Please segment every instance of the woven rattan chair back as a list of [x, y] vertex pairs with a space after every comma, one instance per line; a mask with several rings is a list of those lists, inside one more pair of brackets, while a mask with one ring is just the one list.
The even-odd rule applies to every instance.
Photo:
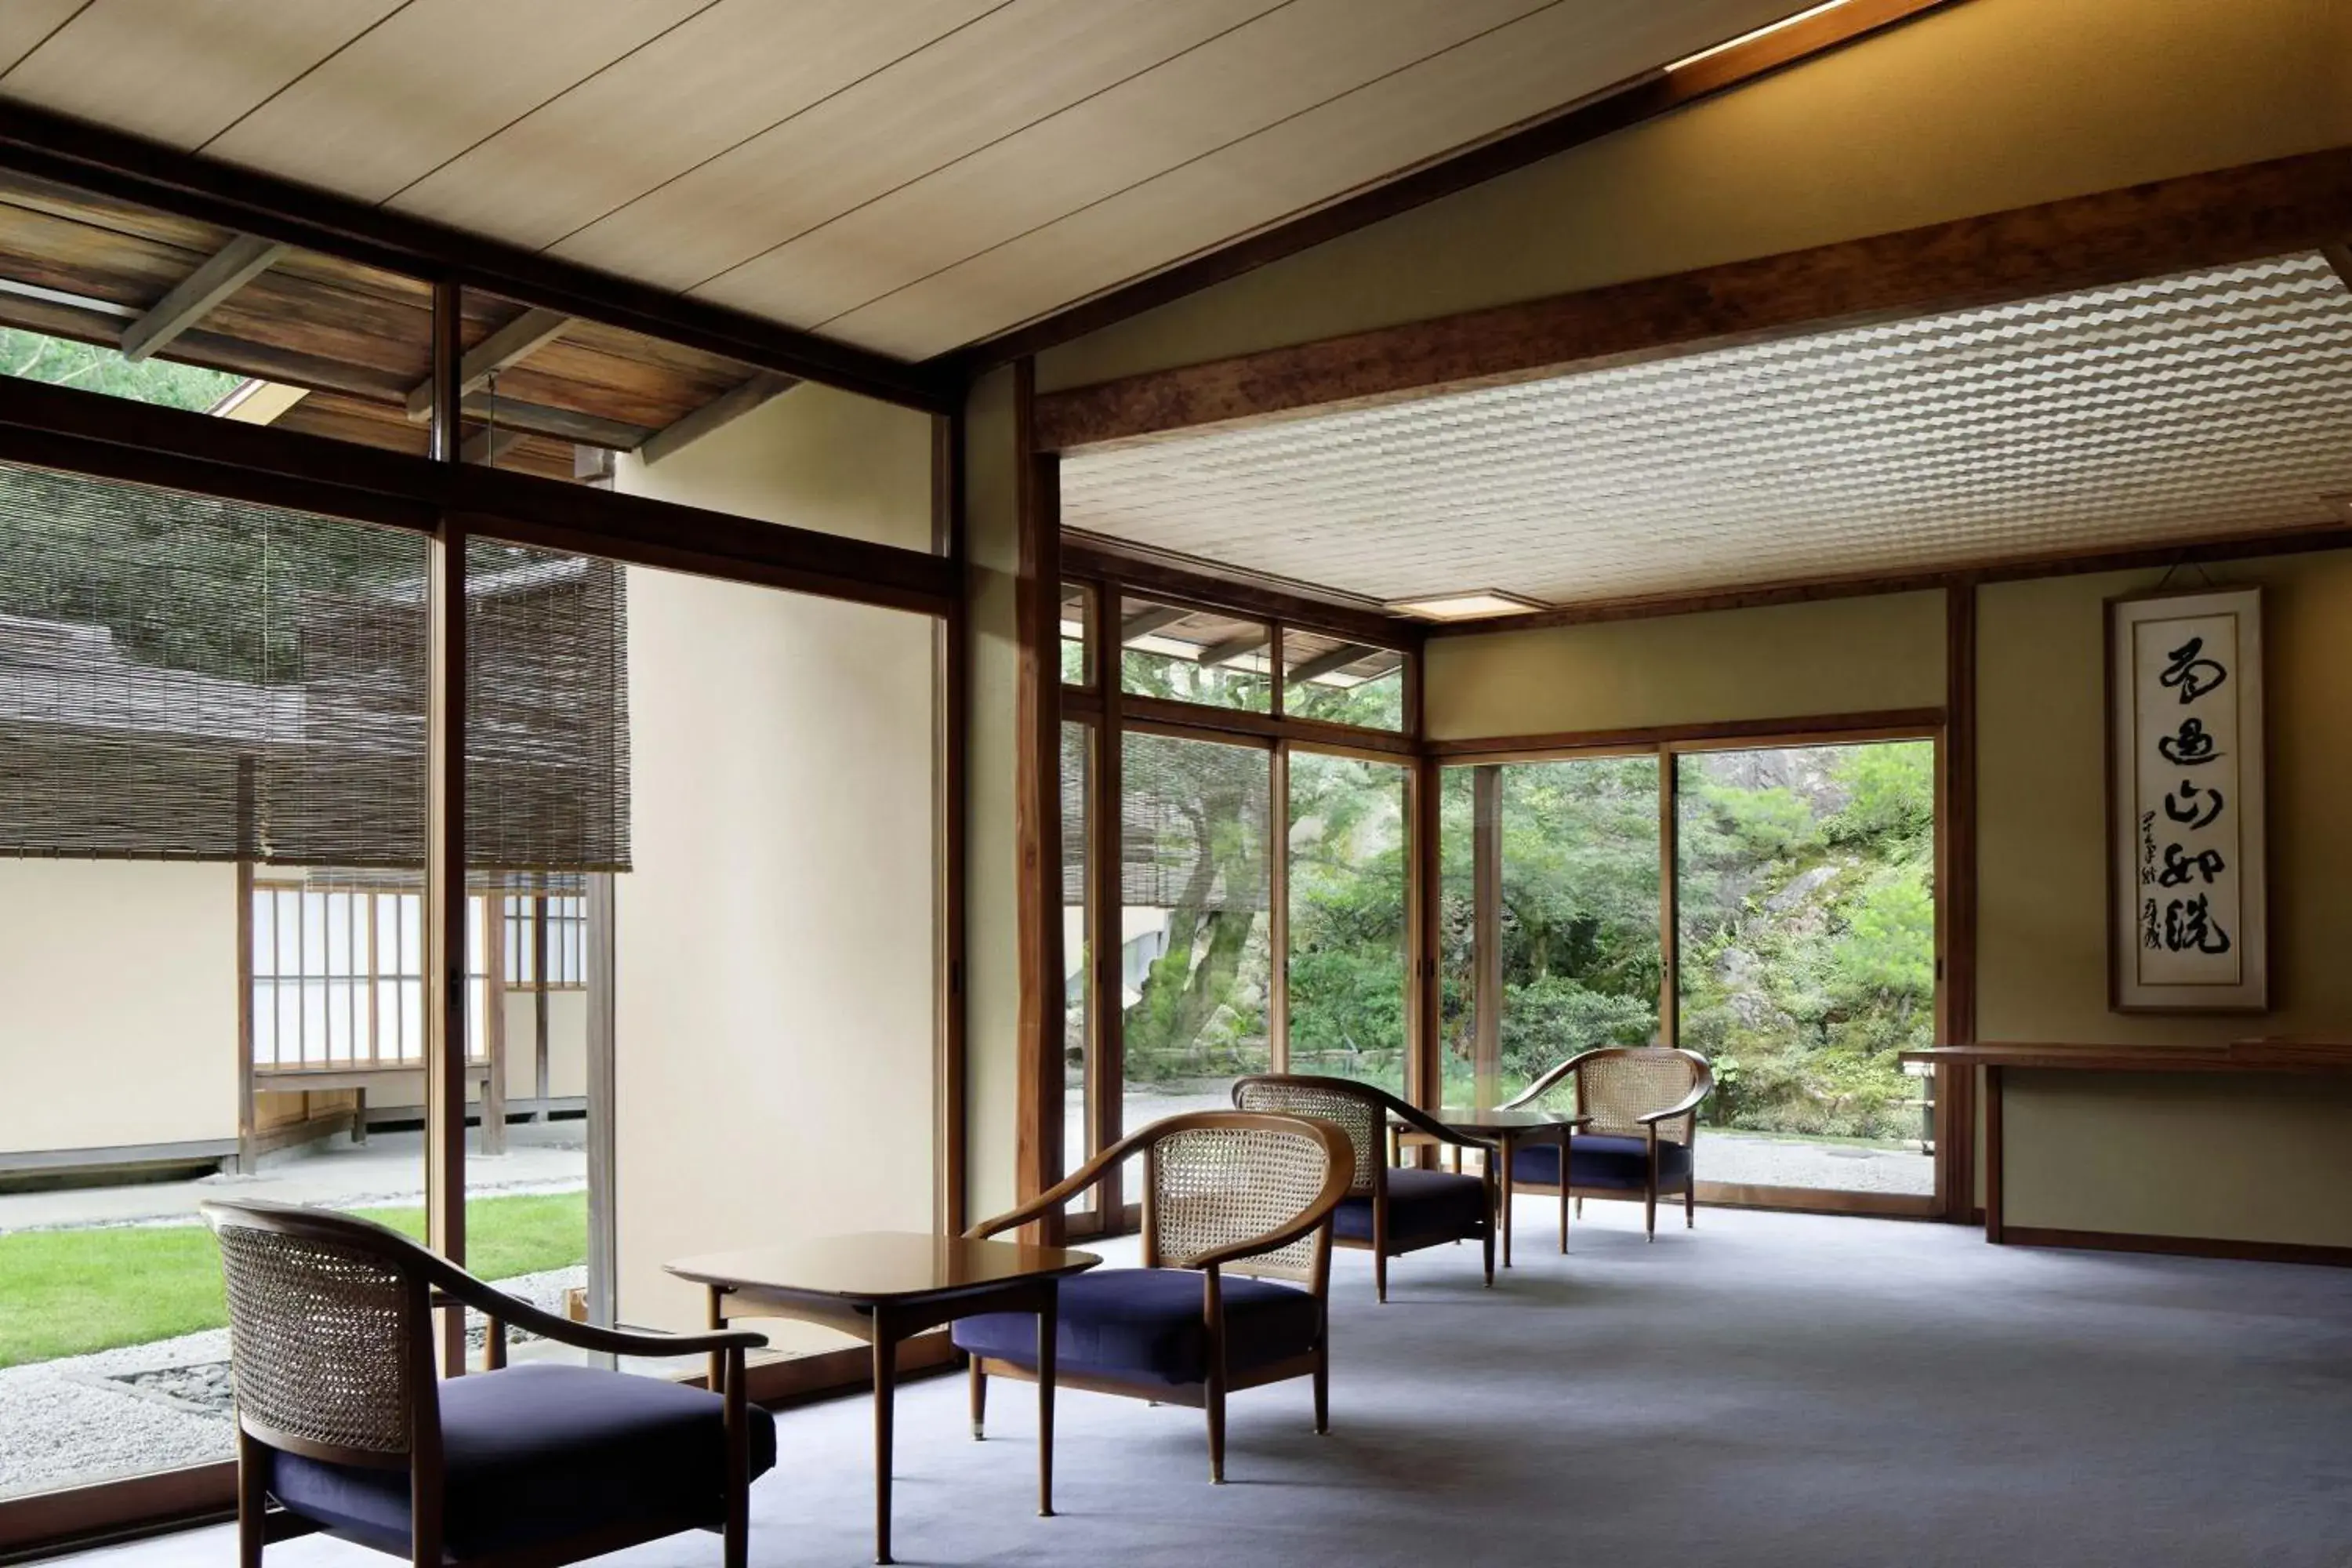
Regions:
[[[1153, 1267], [1189, 1267], [1211, 1253], [1276, 1229], [1304, 1212], [1320, 1194], [1332, 1161], [1323, 1143], [1305, 1131], [1265, 1127], [1212, 1126], [1176, 1130], [1152, 1142], [1146, 1153], [1149, 1224], [1154, 1255], [1146, 1260]], [[1315, 1280], [1325, 1232], [1317, 1229], [1285, 1247], [1231, 1264], [1233, 1271]]]
[[1234, 1086], [1234, 1105], [1242, 1110], [1307, 1117], [1335, 1123], [1347, 1134], [1354, 1158], [1355, 1173], [1349, 1194], [1360, 1196], [1372, 1194], [1386, 1160], [1386, 1096], [1379, 1089], [1339, 1079], [1297, 1076], [1272, 1075], [1244, 1079]]
[[230, 1321], [232, 1379], [240, 1426], [275, 1447], [341, 1462], [395, 1466], [405, 1464], [418, 1445], [416, 1372], [427, 1334], [425, 1286], [404, 1270], [384, 1240], [408, 1243], [366, 1222], [310, 1211], [293, 1221], [281, 1213], [212, 1203], [204, 1211], [221, 1247]]
[[[1704, 1067], [1696, 1058], [1682, 1050], [1660, 1046], [1592, 1051], [1576, 1068], [1578, 1110], [1592, 1119], [1587, 1131], [1599, 1134], [1645, 1137], [1642, 1117], [1678, 1103], [1697, 1085]], [[1696, 1111], [1657, 1124], [1660, 1141], [1686, 1145], [1693, 1141]]]

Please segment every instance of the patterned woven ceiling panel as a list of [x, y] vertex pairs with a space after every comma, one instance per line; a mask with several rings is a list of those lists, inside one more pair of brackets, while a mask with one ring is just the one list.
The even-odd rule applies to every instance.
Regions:
[[1390, 600], [1492, 585], [1561, 603], [1956, 565], [2006, 556], [2146, 544], [2340, 521], [2325, 497], [2352, 492], [2352, 289], [2315, 253], [1403, 403], [1074, 453], [1062, 468], [1068, 526]]

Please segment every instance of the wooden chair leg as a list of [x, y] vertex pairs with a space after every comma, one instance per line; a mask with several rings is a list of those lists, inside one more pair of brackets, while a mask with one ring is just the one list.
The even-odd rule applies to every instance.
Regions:
[[1559, 1194], [1558, 1224], [1559, 1227], [1559, 1249], [1564, 1256], [1568, 1251], [1570, 1205], [1571, 1201], [1569, 1186], [1563, 1171], [1563, 1178], [1560, 1185]]
[[982, 1367], [982, 1358], [975, 1354], [970, 1359], [969, 1373], [971, 1433], [974, 1441], [983, 1440], [987, 1394], [987, 1378]]
[[1695, 1229], [1695, 1175], [1686, 1176], [1684, 1192], [1686, 1229]]
[[1318, 1347], [1316, 1363], [1312, 1377], [1315, 1416], [1315, 1430], [1318, 1435], [1328, 1435], [1328, 1380], [1329, 1373], [1328, 1338]]
[[750, 1485], [748, 1393], [742, 1349], [734, 1347], [725, 1352], [725, 1390], [722, 1409], [725, 1433], [727, 1503], [722, 1540], [723, 1568], [748, 1568], [749, 1489]]
[[1385, 1304], [1387, 1298], [1387, 1255], [1385, 1250], [1376, 1247], [1374, 1257], [1376, 1300], [1379, 1304]]
[[1496, 1274], [1496, 1226], [1491, 1218], [1482, 1237], [1484, 1258], [1484, 1288], [1490, 1289], [1494, 1288]]
[[238, 1550], [240, 1568], [260, 1568], [266, 1539], [265, 1532], [266, 1493], [265, 1479], [266, 1458], [262, 1446], [240, 1430], [237, 1436], [238, 1489]]
[[1224, 1483], [1225, 1406], [1226, 1396], [1223, 1379], [1219, 1371], [1212, 1371], [1205, 1391], [1204, 1403], [1207, 1425], [1211, 1477], [1212, 1484], [1221, 1485]]
[[1645, 1209], [1645, 1226], [1646, 1240], [1654, 1242], [1655, 1221], [1657, 1203], [1657, 1191], [1655, 1182], [1651, 1182], [1644, 1189]]

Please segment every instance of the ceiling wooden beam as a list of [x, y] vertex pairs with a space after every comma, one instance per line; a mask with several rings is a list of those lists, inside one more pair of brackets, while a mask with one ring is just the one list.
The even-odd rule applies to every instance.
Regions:
[[465, 421], [614, 450], [634, 450], [647, 439], [649, 433], [644, 427], [573, 410], [478, 393], [462, 398], [461, 406]]
[[1645, 71], [1539, 121], [1437, 160], [1395, 179], [1307, 212], [932, 363], [952, 363], [966, 376], [1058, 345], [1340, 237], [1857, 41], [1960, 0], [1847, 0], [1846, 4], [1720, 50], [1679, 69]]
[[1106, 537], [1064, 528], [1062, 535], [1062, 565], [1066, 578], [1080, 581], [1106, 578], [1115, 580], [1123, 594], [1166, 598], [1186, 607], [1178, 614], [1244, 614], [1382, 647], [1402, 650], [1420, 648], [1426, 634], [1426, 623], [1391, 615], [1364, 600], [1186, 557], [1171, 560], [1169, 552], [1143, 552]]
[[1310, 658], [1290, 668], [1284, 675], [1287, 684], [1304, 684], [1360, 660], [1380, 650], [1362, 645], [1343, 643], [1338, 647]]
[[[479, 390], [494, 374], [520, 361], [561, 334], [577, 320], [562, 312], [535, 308], [527, 310], [466, 352], [460, 363], [459, 383], [461, 395]], [[406, 397], [406, 414], [411, 422], [424, 422], [431, 416], [433, 388], [429, 378], [412, 387]]]
[[771, 372], [761, 372], [724, 394], [702, 405], [648, 437], [635, 450], [639, 459], [650, 466], [751, 412], [799, 384], [799, 378]]
[[1265, 648], [1271, 641], [1271, 630], [1267, 628], [1255, 628], [1231, 638], [1202, 648], [1196, 657], [1199, 664], [1204, 668], [1226, 665]]
[[529, 438], [526, 432], [509, 426], [490, 426], [479, 429], [467, 438], [461, 447], [461, 461], [469, 464], [491, 465]]
[[550, 309], [925, 412], [954, 412], [962, 404], [964, 383], [939, 367], [919, 366], [743, 312], [226, 163], [17, 102], [0, 102], [0, 166], [418, 279], [448, 279], [520, 303]]
[[119, 347], [123, 358], [133, 363], [142, 362], [197, 323], [215, 308], [274, 263], [289, 248], [285, 244], [240, 233], [200, 266], [146, 312], [125, 327]]
[[1351, 334], [1039, 395], [1034, 425], [1042, 448], [1055, 450], [1319, 407], [1381, 403], [1475, 384], [1496, 384], [1877, 321], [1899, 320], [2313, 249], [2352, 232], [2352, 147], [2342, 147], [1768, 257]]
[[1123, 646], [1187, 618], [1196, 612], [1185, 607], [1164, 605], [1153, 605], [1122, 620], [1119, 629], [1119, 640]]

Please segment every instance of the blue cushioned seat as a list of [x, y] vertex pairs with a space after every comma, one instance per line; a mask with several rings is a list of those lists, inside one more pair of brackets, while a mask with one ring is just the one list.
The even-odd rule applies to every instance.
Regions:
[[[1202, 1275], [1191, 1269], [1098, 1268], [1061, 1280], [1055, 1352], [1058, 1371], [1151, 1378], [1173, 1385], [1202, 1383], [1208, 1374]], [[1322, 1312], [1313, 1294], [1287, 1284], [1228, 1274], [1220, 1279], [1227, 1336], [1226, 1369], [1237, 1373], [1307, 1353], [1315, 1346]], [[961, 1351], [1034, 1369], [1037, 1318], [1026, 1313], [991, 1313], [961, 1320], [952, 1328], [953, 1343]]]
[[[1392, 1242], [1433, 1238], [1452, 1239], [1476, 1234], [1488, 1211], [1485, 1184], [1479, 1176], [1401, 1166], [1388, 1170], [1389, 1239]], [[1345, 1198], [1335, 1212], [1335, 1236], [1353, 1240], [1370, 1241], [1372, 1237], [1372, 1199], [1368, 1195]]]
[[[1573, 1186], [1642, 1190], [1646, 1186], [1648, 1163], [1646, 1139], [1640, 1137], [1578, 1133], [1571, 1138], [1571, 1174]], [[1559, 1150], [1556, 1144], [1522, 1146], [1515, 1151], [1512, 1170], [1515, 1181], [1549, 1185], [1559, 1184]], [[1692, 1156], [1689, 1146], [1661, 1140], [1658, 1147], [1660, 1184], [1678, 1187], [1691, 1169]]]
[[[661, 1378], [560, 1365], [527, 1365], [445, 1381], [438, 1388], [446, 1462], [445, 1551], [458, 1562], [591, 1531], [667, 1521], [719, 1526], [724, 1522], [724, 1421], [721, 1397]], [[268, 1489], [289, 1509], [365, 1544], [404, 1556], [409, 1552], [410, 1483], [408, 1471], [335, 1465], [277, 1451]], [[759, 1478], [776, 1461], [773, 1415], [753, 1405], [749, 1411], [750, 1478]]]

